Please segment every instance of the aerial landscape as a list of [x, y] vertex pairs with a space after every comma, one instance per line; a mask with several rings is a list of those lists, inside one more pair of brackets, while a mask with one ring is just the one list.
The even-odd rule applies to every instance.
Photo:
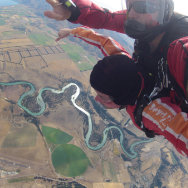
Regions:
[[[98, 50], [76, 39], [68, 38], [55, 43], [58, 30], [64, 27], [77, 27], [72, 24], [55, 22], [43, 16], [43, 12], [47, 6], [44, 0], [18, 1], [1, 1], [0, 6], [0, 187], [48, 187], [103, 188], [156, 187], [188, 187], [188, 159], [180, 155], [167, 140], [160, 136], [150, 139], [135, 127], [124, 110], [106, 110], [94, 100], [95, 92], [91, 88], [89, 82], [89, 76], [92, 68], [102, 55]], [[127, 49], [130, 53], [132, 49], [130, 39], [127, 39]]]

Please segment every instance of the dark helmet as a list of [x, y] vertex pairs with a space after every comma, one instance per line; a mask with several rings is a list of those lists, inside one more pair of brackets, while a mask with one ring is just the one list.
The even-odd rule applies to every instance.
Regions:
[[[150, 41], [165, 30], [169, 23], [174, 11], [174, 5], [173, 0], [126, 0], [127, 12], [127, 16], [125, 24], [125, 32], [131, 37], [135, 39], [137, 39], [145, 41]], [[147, 23], [147, 18], [151, 18], [150, 19]], [[144, 17], [142, 16], [145, 16], [145, 20], [143, 19]]]
[[153, 89], [154, 83], [153, 78], [148, 78], [148, 77], [145, 72], [140, 65], [137, 64], [133, 62], [130, 58], [125, 55], [112, 55], [106, 57], [99, 61], [98, 62], [94, 67], [91, 73], [90, 78], [90, 83], [93, 88], [98, 91], [110, 96], [117, 105], [134, 105], [141, 90], [141, 85], [144, 78], [144, 83], [148, 85], [147, 86], [150, 90], [150, 85]]

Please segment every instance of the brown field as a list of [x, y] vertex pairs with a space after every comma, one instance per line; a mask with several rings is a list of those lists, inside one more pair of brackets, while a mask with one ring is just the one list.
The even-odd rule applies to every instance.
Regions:
[[124, 185], [121, 183], [94, 183], [93, 186], [93, 188], [124, 188]]
[[[17, 102], [20, 97], [27, 89], [25, 89], [20, 85], [16, 85], [14, 86], [7, 86], [5, 87], [4, 85], [4, 91], [3, 91], [1, 96], [2, 98], [6, 98], [7, 99], [15, 102], [16, 104]], [[5, 81], [8, 82], [8, 80]]]
[[23, 38], [19, 39], [15, 39], [5, 40], [1, 40], [0, 47], [0, 48], [4, 48], [11, 47], [20, 46], [33, 45], [32, 41], [28, 38]]
[[[0, 153], [2, 154], [14, 156], [16, 158], [20, 158], [33, 161], [34, 162], [39, 162], [43, 163], [44, 162], [44, 158], [47, 159], [48, 157], [48, 152], [45, 147], [44, 143], [40, 135], [37, 134], [37, 138], [36, 143], [34, 146], [22, 147], [14, 147], [16, 148], [8, 147], [4, 147], [0, 149]], [[22, 128], [18, 128], [16, 129], [20, 129]], [[21, 137], [20, 139], [22, 139]]]
[[9, 130], [11, 125], [9, 120], [11, 119], [11, 114], [9, 110], [8, 112], [8, 109], [10, 105], [10, 104], [1, 98], [0, 99], [0, 144], [1, 146], [2, 142], [8, 133]]

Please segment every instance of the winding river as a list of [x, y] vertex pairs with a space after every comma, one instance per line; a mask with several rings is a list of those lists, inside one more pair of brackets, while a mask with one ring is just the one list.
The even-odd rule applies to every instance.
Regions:
[[42, 97], [42, 93], [45, 91], [50, 91], [53, 93], [60, 94], [64, 93], [65, 90], [71, 87], [76, 87], [76, 91], [71, 97], [71, 101], [74, 106], [88, 117], [88, 131], [85, 138], [85, 142], [88, 148], [95, 151], [101, 149], [105, 144], [107, 140], [108, 131], [111, 129], [116, 129], [119, 131], [120, 135], [120, 142], [122, 149], [126, 156], [132, 159], [137, 157], [138, 153], [134, 150], [135, 146], [144, 143], [150, 142], [153, 140], [151, 139], [143, 140], [133, 143], [130, 147], [130, 152], [125, 150], [123, 146], [124, 135], [123, 134], [121, 130], [116, 126], [111, 126], [107, 128], [103, 131], [103, 139], [101, 143], [96, 146], [91, 146], [89, 143], [90, 137], [92, 133], [92, 129], [93, 127], [90, 113], [85, 110], [76, 104], [76, 100], [80, 93], [80, 88], [74, 83], [70, 83], [68, 84], [60, 90], [56, 90], [52, 88], [41, 88], [37, 97], [37, 102], [40, 107], [40, 111], [38, 112], [33, 112], [24, 106], [22, 104], [23, 99], [28, 96], [32, 96], [36, 90], [33, 84], [29, 82], [23, 81], [18, 81], [16, 82], [7, 82], [9, 83], [4, 82], [0, 82], [0, 85], [4, 86], [23, 85], [28, 85], [30, 88], [30, 90], [22, 94], [19, 99], [17, 103], [20, 108], [21, 108], [29, 114], [33, 116], [40, 116], [45, 111], [46, 107]]

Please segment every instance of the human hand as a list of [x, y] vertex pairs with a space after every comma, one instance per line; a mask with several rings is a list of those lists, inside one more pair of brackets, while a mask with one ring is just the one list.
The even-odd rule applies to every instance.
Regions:
[[50, 4], [53, 8], [53, 11], [45, 11], [44, 14], [46, 17], [60, 21], [58, 20], [65, 20], [69, 19], [71, 15], [71, 11], [67, 9], [68, 8], [62, 6], [61, 3], [60, 4], [58, 0], [46, 0], [46, 2]]
[[69, 36], [72, 29], [64, 28], [65, 29], [61, 29], [58, 33], [58, 38], [56, 39], [56, 43], [57, 42], [61, 39], [66, 37]]

